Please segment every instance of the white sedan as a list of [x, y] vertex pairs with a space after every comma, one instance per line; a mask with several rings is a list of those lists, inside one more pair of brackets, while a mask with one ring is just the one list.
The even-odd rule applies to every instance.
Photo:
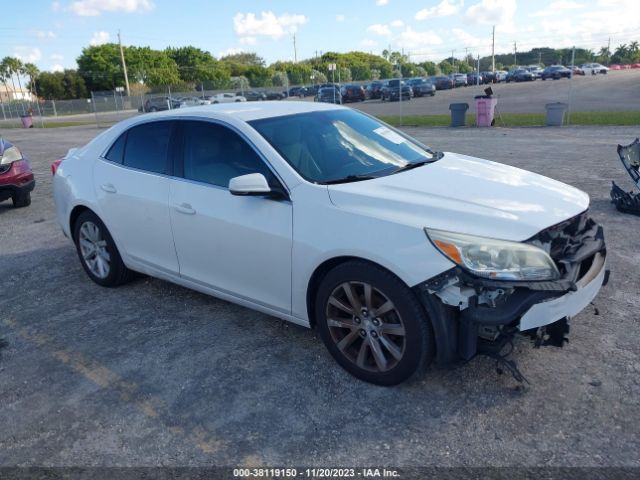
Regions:
[[243, 96], [232, 93], [221, 93], [219, 94], [213, 95], [207, 98], [211, 104], [228, 103], [234, 103], [245, 102], [248, 100]]
[[598, 63], [590, 63], [581, 65], [581, 67], [585, 74], [585, 75], [608, 74], [609, 68]]
[[603, 230], [588, 216], [589, 196], [575, 188], [524, 170], [459, 154], [437, 152], [372, 117], [339, 105], [305, 102], [205, 106], [126, 119], [54, 164], [53, 189], [58, 220], [66, 236], [73, 240], [86, 275], [101, 286], [126, 284], [134, 271], [158, 277], [305, 326], [316, 328], [331, 354], [350, 373], [369, 382], [388, 385], [400, 383], [434, 358], [443, 363], [470, 358], [522, 331], [543, 342], [561, 344], [568, 330], [567, 321], [590, 303], [606, 280]]

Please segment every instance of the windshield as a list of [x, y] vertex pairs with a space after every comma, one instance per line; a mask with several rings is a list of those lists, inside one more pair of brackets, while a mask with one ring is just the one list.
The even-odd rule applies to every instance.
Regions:
[[364, 114], [350, 110], [336, 109], [254, 120], [248, 123], [262, 135], [303, 178], [314, 183], [330, 183], [340, 181], [358, 180], [387, 175], [405, 167], [412, 163], [437, 160], [437, 155], [426, 147], [407, 138], [395, 130]]

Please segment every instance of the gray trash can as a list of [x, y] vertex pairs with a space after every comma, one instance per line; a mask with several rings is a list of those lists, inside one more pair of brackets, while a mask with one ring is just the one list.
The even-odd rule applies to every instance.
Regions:
[[466, 112], [469, 108], [469, 103], [454, 103], [449, 105], [449, 108], [451, 112], [451, 127], [460, 127], [465, 126], [465, 120]]
[[559, 102], [554, 103], [550, 103], [545, 105], [546, 113], [546, 126], [562, 126], [564, 123], [565, 115], [568, 109], [568, 104]]

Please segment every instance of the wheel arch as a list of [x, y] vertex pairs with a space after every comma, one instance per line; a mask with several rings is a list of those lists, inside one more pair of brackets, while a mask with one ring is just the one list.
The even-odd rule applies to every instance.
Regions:
[[[383, 265], [369, 259], [353, 255], [341, 255], [324, 260], [321, 264], [316, 267], [309, 279], [306, 292], [306, 297], [307, 313], [310, 327], [314, 328], [316, 323], [315, 314], [315, 292], [326, 275], [332, 270], [338, 266], [351, 261], [357, 261], [369, 264], [377, 268], [383, 269], [396, 277], [406, 285], [406, 283], [399, 275]], [[407, 288], [411, 288], [408, 284]]]

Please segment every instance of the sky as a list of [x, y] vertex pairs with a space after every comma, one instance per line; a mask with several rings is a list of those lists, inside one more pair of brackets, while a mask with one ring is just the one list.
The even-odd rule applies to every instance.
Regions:
[[85, 46], [118, 41], [119, 30], [125, 45], [148, 46], [158, 49], [192, 45], [211, 52], [216, 57], [242, 51], [255, 52], [269, 63], [279, 60], [305, 59], [329, 51], [344, 52], [358, 50], [379, 54], [385, 49], [404, 51], [412, 61], [439, 60], [453, 55], [461, 59], [466, 53], [483, 56], [491, 54], [492, 28], [495, 24], [495, 53], [513, 52], [515, 46], [520, 52], [536, 47], [566, 48], [573, 46], [598, 50], [611, 39], [612, 50], [617, 45], [640, 39], [640, 0], [550, 0], [535, 1], [513, 0], [323, 0], [319, 1], [253, 0], [218, 1], [196, 0], [29, 0], [29, 12], [25, 14], [25, 2], [12, 1], [3, 5], [3, 18], [16, 20], [0, 25], [0, 57], [10, 55], [35, 64], [43, 71], [76, 68], [76, 60]]

